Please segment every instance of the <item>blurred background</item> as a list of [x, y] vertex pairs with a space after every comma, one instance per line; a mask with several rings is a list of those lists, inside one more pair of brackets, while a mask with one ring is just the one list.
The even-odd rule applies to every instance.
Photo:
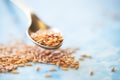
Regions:
[[[84, 75], [88, 68], [82, 68], [82, 69], [81, 73], [76, 72], [72, 72], [75, 74], [73, 76], [71, 72], [72, 78], [66, 77], [60, 77], [61, 79], [59, 80], [63, 80], [67, 79], [71, 80], [75, 79], [88, 80], [119, 80], [120, 76], [118, 76], [119, 71], [114, 74], [111, 74], [106, 71], [104, 71], [114, 65], [118, 67], [118, 71], [120, 69], [120, 67], [119, 69], [120, 64], [116, 62], [119, 59], [120, 55], [120, 0], [35, 0], [20, 0], [20, 1], [33, 11], [41, 20], [47, 24], [52, 27], [57, 27], [63, 33], [64, 39], [64, 43], [62, 47], [79, 47], [80, 49], [81, 50], [77, 53], [85, 52], [90, 54], [94, 56], [96, 58], [92, 59], [95, 61], [90, 62], [90, 61], [82, 63], [83, 67], [90, 66], [96, 70], [96, 76], [95, 76], [91, 78], [87, 75], [86, 76]], [[28, 43], [32, 44], [32, 43], [27, 37], [25, 33], [28, 26], [27, 22], [28, 22], [27, 18], [23, 11], [21, 10], [16, 6], [9, 0], [0, 0], [0, 42], [2, 43], [6, 43], [6, 42], [15, 38], [24, 40]], [[8, 79], [3, 76], [7, 76], [5, 75], [0, 75], [2, 79], [0, 79], [1, 80]], [[105, 70], [97, 70], [101, 67], [105, 67]], [[10, 78], [8, 74], [9, 79], [7, 80], [13, 80], [11, 76]], [[63, 76], [61, 75], [63, 74], [59, 75], [57, 76]], [[71, 74], [68, 71], [69, 75]]]
[[[27, 7], [31, 9], [39, 18], [52, 27], [56, 27], [60, 29], [65, 37], [65, 43], [69, 45], [67, 46], [71, 46], [67, 43], [72, 43], [78, 45], [82, 43], [86, 43], [94, 40], [99, 38], [101, 36], [109, 42], [114, 42], [112, 41], [116, 40], [120, 41], [119, 37], [118, 37], [120, 30], [120, 0], [76, 0], [75, 1], [71, 0], [57, 0], [59, 1], [53, 0], [40, 0], [36, 1], [28, 0], [20, 0], [23, 4], [27, 5]], [[15, 0], [1, 0], [0, 3], [0, 29], [1, 35], [0, 33], [1, 38], [0, 41], [2, 41], [10, 39], [9, 37], [16, 37], [16, 35], [20, 34], [19, 37], [26, 37], [25, 34], [25, 32], [27, 28], [27, 22], [26, 16], [23, 11], [21, 11], [18, 7], [10, 2]], [[115, 43], [115, 45], [120, 44], [120, 43]]]

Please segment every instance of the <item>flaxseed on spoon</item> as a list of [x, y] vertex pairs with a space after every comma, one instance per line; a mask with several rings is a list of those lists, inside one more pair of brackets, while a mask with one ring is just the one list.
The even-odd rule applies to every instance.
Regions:
[[56, 32], [52, 30], [39, 30], [34, 33], [31, 33], [31, 38], [40, 44], [51, 47], [55, 47], [59, 45], [63, 40], [63, 38], [60, 32]]

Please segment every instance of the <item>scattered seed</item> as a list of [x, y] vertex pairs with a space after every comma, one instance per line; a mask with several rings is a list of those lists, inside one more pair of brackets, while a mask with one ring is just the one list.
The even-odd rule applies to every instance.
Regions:
[[92, 58], [92, 56], [90, 55], [86, 56], [89, 58]]
[[59, 61], [55, 64], [59, 67], [60, 66], [60, 62]]
[[8, 71], [5, 69], [1, 69], [1, 73], [2, 72], [4, 73]]
[[85, 53], [81, 55], [82, 57], [91, 58], [93, 57], [89, 54], [88, 54]]
[[82, 61], [85, 59], [81, 57], [78, 59]]
[[48, 78], [52, 77], [52, 75], [50, 74], [46, 74], [45, 77]]
[[56, 63], [51, 62], [53, 63], [49, 63], [52, 64], [54, 65]]
[[[34, 46], [28, 45], [24, 43], [14, 43], [16, 44], [12, 44], [10, 45], [6, 44], [2, 45], [0, 43], [0, 72], [9, 72], [17, 69], [17, 67], [30, 66], [31, 66], [33, 65], [28, 62], [37, 62], [49, 64], [53, 64], [59, 66], [57, 67], [61, 67], [62, 70], [68, 70], [68, 67], [72, 66], [70, 67], [77, 69], [79, 68], [79, 64], [77, 60], [75, 63], [74, 56], [72, 56], [72, 54], [74, 51], [75, 50], [70, 48], [66, 49], [59, 49], [61, 48], [54, 50], [48, 50], [41, 48], [37, 46]], [[51, 71], [54, 71], [54, 69], [51, 69]]]
[[24, 67], [26, 65], [22, 64], [18, 64], [19, 67]]
[[56, 69], [52, 67], [51, 69], [50, 67], [50, 71], [56, 71]]
[[32, 64], [28, 63], [24, 64], [27, 66], [32, 66]]
[[79, 65], [76, 65], [75, 67], [76, 71], [79, 67]]
[[111, 70], [111, 72], [115, 72], [116, 71], [115, 67], [112, 67]]
[[93, 70], [90, 70], [89, 73], [91, 76], [94, 74]]
[[12, 74], [19, 74], [19, 72], [14, 70], [15, 71], [11, 71]]
[[41, 68], [37, 66], [36, 69], [36, 71], [39, 71], [40, 69]]
[[31, 62], [35, 62], [34, 63], [38, 61], [39, 60], [35, 59]]
[[68, 71], [68, 68], [66, 67], [62, 67], [62, 70], [67, 71]]

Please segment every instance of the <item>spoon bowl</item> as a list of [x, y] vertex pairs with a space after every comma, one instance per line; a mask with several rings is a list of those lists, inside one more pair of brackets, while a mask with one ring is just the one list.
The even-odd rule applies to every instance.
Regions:
[[41, 44], [37, 42], [31, 38], [31, 34], [34, 33], [39, 30], [53, 30], [57, 32], [58, 31], [60, 31], [58, 29], [54, 29], [47, 25], [43, 22], [39, 19], [41, 18], [39, 18], [32, 12], [26, 7], [24, 6], [26, 5], [21, 4], [21, 2], [17, 0], [13, 0], [15, 1], [12, 1], [15, 5], [19, 7], [26, 15], [28, 17], [29, 21], [28, 24], [29, 22], [28, 29], [27, 28], [26, 33], [28, 37], [32, 42], [41, 47], [46, 49], [50, 49], [50, 50], [59, 48], [62, 44], [63, 40], [59, 45], [55, 46], [46, 46]]

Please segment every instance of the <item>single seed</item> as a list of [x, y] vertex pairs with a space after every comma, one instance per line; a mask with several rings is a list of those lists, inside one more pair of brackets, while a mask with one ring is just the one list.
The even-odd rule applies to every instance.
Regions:
[[46, 74], [45, 77], [48, 78], [52, 77], [52, 75], [50, 74]]
[[79, 67], [79, 65], [76, 65], [75, 67], [76, 71]]
[[2, 70], [1, 68], [1, 72], [5, 73], [6, 71], [7, 73], [7, 70], [3, 68]]
[[56, 71], [56, 69], [54, 68], [50, 68], [50, 71]]
[[89, 54], [88, 54], [85, 53], [81, 55], [82, 57], [91, 58], [93, 57]]
[[40, 69], [41, 68], [37, 66], [36, 69], [36, 71], [39, 71]]
[[92, 56], [90, 55], [86, 56], [89, 58], [92, 58]]
[[50, 64], [56, 64], [52, 62], [51, 62]]
[[32, 64], [28, 63], [24, 64], [27, 66], [32, 66]]
[[19, 72], [14, 70], [15, 71], [11, 71], [12, 74], [19, 74]]
[[59, 60], [56, 64], [59, 68], [60, 65], [60, 62]]
[[81, 57], [78, 59], [82, 61], [85, 59]]
[[112, 67], [111, 70], [111, 72], [115, 72], [116, 71], [115, 67]]
[[67, 71], [68, 71], [68, 68], [66, 67], [62, 67], [62, 70]]
[[37, 59], [35, 59], [31, 62], [35, 62], [33, 63], [37, 62]]
[[89, 73], [91, 76], [94, 74], [93, 70], [90, 70]]
[[80, 63], [77, 61], [72, 63], [75, 65], [78, 65]]
[[22, 64], [18, 64], [19, 67], [24, 67], [26, 65]]

